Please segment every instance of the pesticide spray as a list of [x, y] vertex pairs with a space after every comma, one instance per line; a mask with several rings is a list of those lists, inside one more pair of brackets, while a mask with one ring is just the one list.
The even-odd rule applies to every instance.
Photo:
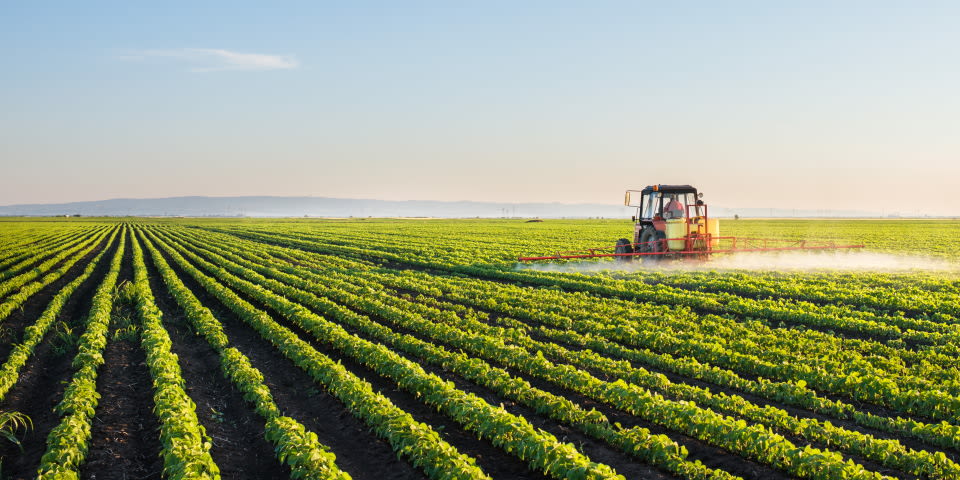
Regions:
[[572, 261], [563, 263], [517, 264], [515, 269], [554, 272], [585, 273], [606, 271], [633, 272], [651, 271], [664, 272], [745, 270], [750, 271], [791, 271], [802, 272], [809, 271], [919, 273], [960, 273], [960, 264], [933, 257], [914, 255], [903, 255], [859, 250], [855, 251], [815, 252], [802, 251], [790, 252], [749, 252], [726, 255], [718, 255], [705, 261], [687, 260], [667, 260], [654, 263], [645, 263], [638, 258], [629, 262], [607, 261]]

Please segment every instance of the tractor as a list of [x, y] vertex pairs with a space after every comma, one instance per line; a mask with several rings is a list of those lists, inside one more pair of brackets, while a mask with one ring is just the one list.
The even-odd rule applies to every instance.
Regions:
[[[632, 240], [624, 238], [617, 241], [615, 253], [627, 254], [642, 253], [648, 261], [683, 255], [695, 255], [703, 258], [712, 246], [717, 246], [719, 235], [719, 221], [709, 217], [707, 205], [702, 200], [703, 194], [698, 192], [696, 188], [689, 185], [653, 185], [640, 190], [626, 190], [624, 205], [636, 208], [636, 213], [631, 220], [635, 225]], [[617, 257], [622, 260], [632, 260], [631, 254]]]

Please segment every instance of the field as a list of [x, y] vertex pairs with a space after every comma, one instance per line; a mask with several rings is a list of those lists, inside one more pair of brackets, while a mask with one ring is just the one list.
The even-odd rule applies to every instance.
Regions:
[[960, 222], [929, 220], [724, 220], [724, 234], [788, 238], [820, 238], [866, 243], [868, 252], [717, 261], [700, 266], [685, 263], [652, 268], [601, 261], [520, 266], [516, 256], [607, 245], [630, 232], [630, 222], [598, 220], [392, 220], [132, 219], [0, 220], [0, 478], [145, 479], [149, 478], [312, 479], [786, 479], [960, 479]]

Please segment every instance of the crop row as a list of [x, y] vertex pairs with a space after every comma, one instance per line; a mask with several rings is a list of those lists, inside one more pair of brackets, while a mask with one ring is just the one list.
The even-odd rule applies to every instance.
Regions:
[[274, 445], [278, 459], [291, 467], [291, 478], [310, 480], [346, 480], [351, 477], [336, 466], [334, 453], [320, 443], [315, 433], [307, 431], [303, 425], [290, 417], [282, 416], [260, 371], [253, 367], [247, 357], [237, 349], [229, 346], [229, 341], [220, 323], [208, 308], [204, 307], [190, 289], [186, 287], [149, 240], [140, 236], [170, 294], [183, 310], [186, 318], [218, 354], [222, 372], [254, 407], [255, 412], [265, 420], [265, 438]]
[[[430, 303], [431, 299], [444, 298], [443, 305], [450, 308], [466, 305], [495, 312], [497, 321], [507, 326], [530, 330], [553, 341], [591, 349], [616, 358], [622, 358], [661, 370], [722, 386], [844, 420], [852, 420], [861, 425], [898, 435], [911, 436], [940, 447], [957, 448], [960, 444], [960, 428], [945, 422], [930, 424], [913, 420], [875, 415], [838, 400], [823, 397], [807, 387], [806, 381], [772, 381], [762, 377], [752, 381], [731, 370], [702, 362], [695, 357], [663, 353], [645, 348], [652, 345], [640, 342], [644, 337], [634, 334], [638, 331], [596, 320], [589, 310], [570, 310], [562, 314], [550, 310], [558, 306], [564, 307], [563, 296], [554, 292], [537, 292], [535, 296], [527, 289], [501, 285], [482, 284], [461, 279], [447, 279], [415, 272], [400, 273], [382, 270], [377, 272], [365, 271], [358, 273], [364, 282], [375, 281], [387, 286], [425, 296], [418, 297], [416, 303]], [[527, 323], [512, 321], [505, 315], [523, 319]], [[642, 347], [631, 349], [630, 344]]]
[[184, 383], [177, 357], [171, 351], [171, 340], [161, 321], [161, 312], [155, 304], [143, 258], [143, 251], [135, 240], [132, 244], [135, 297], [135, 305], [141, 324], [141, 345], [146, 355], [146, 361], [154, 386], [154, 410], [160, 425], [160, 436], [165, 476], [172, 479], [220, 479], [219, 469], [210, 456], [211, 442], [197, 417], [194, 403], [184, 390]]
[[662, 284], [689, 290], [731, 294], [760, 298], [787, 298], [823, 304], [842, 304], [862, 310], [896, 315], [900, 313], [916, 316], [921, 319], [944, 323], [959, 323], [960, 307], [956, 302], [956, 292], [934, 292], [915, 288], [879, 288], [862, 285], [847, 285], [834, 280], [829, 283], [814, 283], [795, 275], [775, 277], [741, 273], [724, 275], [696, 272], [691, 273], [675, 272], [666, 273], [653, 271], [614, 277], [629, 280], [638, 280], [653, 284]]
[[[682, 305], [717, 314], [746, 315], [852, 332], [886, 338], [902, 338], [909, 341], [944, 344], [953, 342], [960, 331], [960, 327], [937, 321], [909, 318], [899, 315], [880, 314], [840, 305], [817, 305], [804, 301], [785, 302], [780, 296], [777, 300], [747, 299], [719, 289], [691, 294], [663, 283], [648, 285], [641, 282], [623, 282], [596, 275], [590, 276], [578, 276], [577, 281], [615, 286], [618, 295], [628, 295], [630, 299]], [[457, 240], [448, 244], [432, 239], [424, 259], [404, 254], [411, 251], [410, 239], [398, 239], [393, 242], [379, 240], [366, 249], [386, 258], [416, 265], [479, 274], [499, 273], [504, 269], [486, 266], [466, 266], [475, 263], [475, 259], [466, 260], [476, 254]], [[520, 275], [534, 275], [540, 277], [554, 277], [548, 273], [507, 271], [508, 276], [521, 281]], [[329, 239], [330, 244], [349, 248], [341, 237]], [[451, 255], [457, 250], [462, 251], [463, 255]], [[440, 252], [442, 256], [432, 256], [431, 252]], [[360, 241], [355, 244], [366, 245], [370, 242]], [[284, 234], [271, 233], [276, 237]]]

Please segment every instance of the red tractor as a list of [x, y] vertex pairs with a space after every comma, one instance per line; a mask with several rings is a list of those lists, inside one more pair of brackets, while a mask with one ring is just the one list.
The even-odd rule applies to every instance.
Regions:
[[[677, 255], [706, 254], [712, 246], [716, 246], [719, 235], [719, 221], [708, 217], [707, 206], [702, 200], [703, 193], [698, 193], [696, 188], [689, 185], [653, 185], [640, 190], [627, 190], [625, 197], [625, 205], [637, 207], [637, 213], [631, 218], [635, 225], [632, 241], [625, 238], [618, 240], [614, 253], [629, 254], [652, 254], [646, 257], [651, 260]], [[630, 260], [632, 256], [621, 256], [622, 260]]]

